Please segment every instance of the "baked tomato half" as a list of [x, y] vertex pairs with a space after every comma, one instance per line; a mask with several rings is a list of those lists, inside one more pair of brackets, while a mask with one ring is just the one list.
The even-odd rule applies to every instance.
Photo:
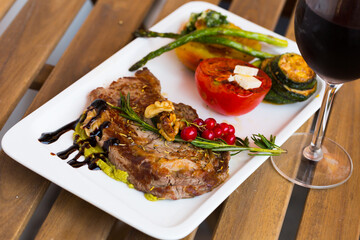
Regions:
[[198, 91], [203, 100], [212, 108], [216, 111], [222, 114], [236, 116], [248, 113], [258, 106], [270, 89], [272, 83], [270, 78], [266, 73], [259, 69], [256, 77], [255, 78], [261, 81], [260, 87], [252, 88], [247, 90], [243, 88], [235, 81], [228, 81], [229, 77], [234, 74], [234, 70], [237, 65], [246, 66], [256, 68], [255, 66], [241, 60], [225, 58], [212, 58], [201, 61], [196, 70], [195, 77]]

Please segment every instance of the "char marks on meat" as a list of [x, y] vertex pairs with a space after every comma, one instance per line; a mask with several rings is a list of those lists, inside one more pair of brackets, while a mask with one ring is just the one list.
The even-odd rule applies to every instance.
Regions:
[[[128, 180], [137, 189], [164, 199], [173, 199], [188, 198], [200, 195], [210, 191], [223, 182], [228, 176], [228, 164], [230, 157], [229, 152], [214, 153], [210, 150], [201, 149], [188, 143], [171, 142], [165, 141], [163, 137], [150, 131], [143, 130], [132, 122], [120, 116], [118, 110], [107, 108], [90, 128], [95, 128], [105, 121], [111, 122], [103, 129], [101, 138], [97, 138], [99, 145], [104, 147], [105, 143], [113, 139], [117, 139], [118, 145], [109, 146], [108, 153], [109, 161], [119, 169], [129, 173]], [[139, 116], [143, 117], [146, 107], [156, 101], [162, 101], [166, 100], [161, 94], [161, 88], [159, 80], [146, 68], [137, 72], [134, 77], [123, 77], [112, 83], [106, 88], [98, 88], [92, 91], [89, 96], [90, 100], [102, 99], [114, 105], [119, 105], [120, 93], [125, 96], [130, 93], [130, 105]], [[198, 117], [196, 111], [191, 107], [182, 103], [174, 104], [176, 116], [191, 122]]]

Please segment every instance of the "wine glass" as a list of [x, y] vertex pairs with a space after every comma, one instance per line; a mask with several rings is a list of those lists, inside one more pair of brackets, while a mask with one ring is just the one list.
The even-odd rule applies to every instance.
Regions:
[[292, 182], [305, 187], [323, 189], [337, 186], [347, 181], [351, 175], [353, 168], [351, 157], [339, 144], [325, 137], [326, 125], [335, 93], [342, 84], [360, 78], [360, 2], [356, 0], [298, 0], [295, 15], [295, 35], [298, 46], [303, 57], [307, 63], [326, 83], [325, 94], [319, 112], [313, 134], [301, 133], [296, 133], [281, 147], [288, 150], [288, 153], [271, 158], [272, 164], [281, 175]]

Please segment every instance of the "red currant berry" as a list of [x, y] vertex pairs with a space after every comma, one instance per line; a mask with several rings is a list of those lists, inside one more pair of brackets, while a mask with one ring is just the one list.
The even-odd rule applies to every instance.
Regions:
[[212, 129], [214, 128], [216, 124], [216, 120], [213, 118], [207, 118], [205, 121], [205, 122], [207, 129], [211, 130]]
[[213, 140], [215, 138], [214, 133], [212, 130], [207, 129], [203, 131], [201, 135], [201, 137], [202, 137], [209, 140]]
[[224, 139], [226, 143], [230, 145], [234, 145], [234, 144], [236, 140], [236, 139], [235, 135], [229, 134], [225, 136]]
[[220, 126], [217, 124], [212, 130], [214, 134], [215, 138], [220, 138], [223, 134], [223, 132]]
[[193, 122], [196, 126], [196, 128], [200, 131], [204, 128], [200, 127], [205, 125], [205, 122], [200, 118], [198, 118], [193, 121]]
[[228, 133], [230, 135], [235, 135], [235, 129], [233, 125], [229, 124], [229, 128]]
[[188, 126], [184, 128], [181, 132], [181, 138], [186, 141], [191, 141], [195, 139], [197, 135], [197, 131], [195, 127], [193, 126]]
[[220, 123], [220, 126], [224, 135], [228, 134], [229, 129], [229, 125], [226, 123]]

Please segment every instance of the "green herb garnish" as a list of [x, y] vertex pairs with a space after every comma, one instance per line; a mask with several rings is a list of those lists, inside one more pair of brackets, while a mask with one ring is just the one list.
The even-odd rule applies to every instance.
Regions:
[[203, 20], [206, 26], [209, 27], [217, 27], [223, 25], [225, 25], [229, 23], [227, 20], [227, 16], [221, 14], [221, 13], [212, 10], [208, 10], [198, 13], [192, 13], [188, 22], [185, 28], [182, 32], [182, 34], [186, 34], [196, 30], [196, 28], [195, 23], [199, 20]]

